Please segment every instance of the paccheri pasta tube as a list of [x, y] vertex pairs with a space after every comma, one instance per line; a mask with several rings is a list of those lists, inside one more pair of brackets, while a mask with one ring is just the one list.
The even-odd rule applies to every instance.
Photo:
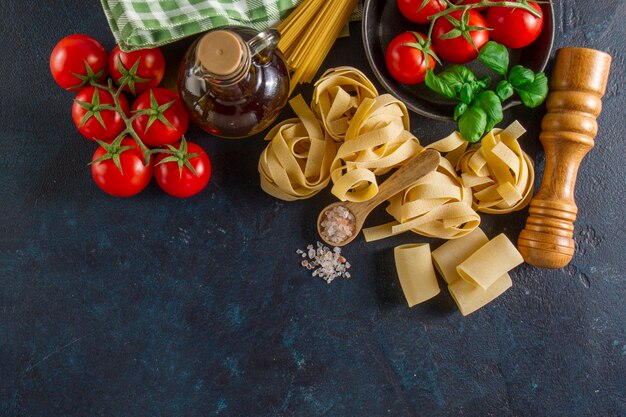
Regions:
[[363, 73], [351, 67], [339, 67], [327, 70], [315, 84], [311, 106], [312, 110], [318, 114], [327, 133], [336, 141], [340, 142], [344, 140], [350, 121], [365, 98], [375, 99], [378, 95], [376, 88]]
[[326, 135], [315, 115], [308, 107], [300, 95], [289, 101], [298, 118], [284, 121], [273, 128], [265, 138], [271, 142], [261, 155], [258, 167], [260, 174], [262, 190], [277, 198], [288, 201], [307, 198], [311, 197], [327, 186], [330, 180], [330, 166], [336, 152], [335, 142]]
[[490, 241], [481, 229], [477, 228], [469, 234], [459, 239], [448, 241], [431, 253], [428, 245], [419, 244], [398, 246], [394, 250], [397, 273], [405, 296], [410, 307], [434, 297], [440, 292], [434, 273], [433, 264], [448, 284], [448, 288], [459, 309], [464, 316], [470, 314], [492, 301], [512, 286], [512, 280], [508, 272], [522, 262], [520, 254], [503, 233]]
[[440, 290], [435, 274], [431, 257], [430, 245], [426, 244], [407, 244], [394, 248], [394, 255], [397, 273], [401, 286], [409, 307], [411, 307], [427, 300], [439, 294]]
[[480, 228], [464, 237], [444, 243], [432, 253], [433, 262], [436, 268], [448, 284], [449, 291], [464, 316], [477, 310], [492, 301], [513, 285], [508, 272], [521, 263], [521, 256], [503, 233], [490, 241]]
[[469, 315], [492, 301], [503, 293], [512, 286], [512, 282], [508, 273], [502, 276], [486, 290], [475, 286], [462, 279], [456, 281], [449, 285], [448, 288], [451, 294], [463, 316]]
[[378, 192], [376, 175], [381, 175], [409, 160], [422, 150], [417, 138], [410, 133], [408, 112], [404, 104], [387, 93], [373, 99], [365, 98], [351, 120], [343, 142], [339, 148], [331, 167], [331, 178], [334, 184], [331, 192], [340, 200], [357, 202], [369, 200]]
[[481, 228], [477, 228], [463, 238], [448, 241], [432, 252], [433, 263], [437, 270], [446, 282], [450, 284], [462, 278], [457, 271], [456, 267], [482, 246], [490, 241]]
[[458, 274], [466, 281], [474, 285], [486, 290], [502, 276], [512, 269], [524, 262], [522, 256], [516, 248], [504, 234], [500, 234], [477, 250], [461, 263], [456, 268]]

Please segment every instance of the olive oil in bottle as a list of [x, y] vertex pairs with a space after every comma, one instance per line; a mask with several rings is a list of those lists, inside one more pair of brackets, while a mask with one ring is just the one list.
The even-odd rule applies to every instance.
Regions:
[[243, 27], [226, 27], [208, 32], [192, 44], [187, 52], [179, 70], [178, 83], [180, 96], [185, 104], [193, 122], [206, 131], [225, 138], [241, 138], [253, 135], [268, 127], [277, 117], [287, 101], [289, 92], [289, 73], [281, 53], [276, 47], [280, 36], [278, 31], [272, 29], [259, 33], [255, 30]]

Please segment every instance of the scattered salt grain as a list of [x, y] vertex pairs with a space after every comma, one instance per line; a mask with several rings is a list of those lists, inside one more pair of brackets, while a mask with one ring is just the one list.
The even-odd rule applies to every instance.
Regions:
[[341, 248], [337, 247], [331, 249], [318, 241], [316, 247], [312, 245], [307, 246], [306, 251], [299, 249], [295, 252], [303, 258], [309, 258], [301, 260], [301, 266], [312, 271], [312, 276], [321, 278], [329, 285], [335, 278], [350, 278], [351, 274], [347, 271], [351, 266], [341, 254]]
[[345, 241], [353, 236], [355, 230], [356, 222], [355, 218], [352, 212], [343, 206], [339, 205], [332, 208], [324, 213], [324, 216], [320, 224], [321, 228], [321, 233], [326, 241], [338, 244]]

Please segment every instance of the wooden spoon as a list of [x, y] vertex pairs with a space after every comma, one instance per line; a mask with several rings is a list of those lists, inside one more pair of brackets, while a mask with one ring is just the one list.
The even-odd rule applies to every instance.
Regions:
[[[431, 149], [426, 149], [412, 159], [400, 168], [379, 186], [379, 190], [375, 197], [365, 202], [337, 202], [329, 205], [323, 209], [318, 217], [317, 224], [318, 233], [323, 241], [332, 246], [343, 246], [351, 242], [360, 232], [367, 217], [372, 210], [380, 204], [408, 187], [420, 178], [433, 171], [438, 167], [441, 157], [438, 151]], [[355, 227], [352, 235], [342, 242], [335, 242], [328, 240], [321, 225], [326, 212], [338, 206], [344, 207], [354, 215], [355, 221]]]

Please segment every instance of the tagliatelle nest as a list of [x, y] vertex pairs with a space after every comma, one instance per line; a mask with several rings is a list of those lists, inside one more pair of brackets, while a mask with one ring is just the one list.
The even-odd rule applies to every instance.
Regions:
[[473, 190], [473, 205], [480, 212], [495, 214], [503, 214], [522, 209], [530, 203], [534, 182], [534, 169], [532, 161], [528, 155], [523, 152], [517, 140], [526, 130], [516, 121], [503, 130], [495, 129], [488, 133], [481, 141], [481, 145], [466, 151], [457, 163], [457, 170], [461, 172], [463, 184]]
[[332, 193], [342, 201], [352, 201], [356, 202], [369, 200], [378, 193], [377, 175], [381, 175], [399, 166], [419, 153], [422, 149], [417, 138], [409, 132], [409, 119], [406, 106], [389, 94], [384, 94], [374, 99], [366, 98], [361, 104], [351, 121], [345, 136], [345, 140], [339, 148], [331, 167], [331, 178], [333, 182]]
[[274, 127], [268, 134], [265, 139], [271, 141], [261, 155], [258, 166], [261, 182], [261, 188], [267, 193], [277, 198], [288, 201], [308, 198], [316, 194], [328, 185], [330, 178], [330, 166], [336, 151], [336, 144], [325, 133], [316, 117], [303, 100], [300, 95], [289, 101], [298, 117], [284, 121]]
[[350, 122], [363, 100], [367, 98], [373, 99], [377, 97], [378, 93], [375, 87], [363, 73], [351, 67], [340, 67], [327, 70], [315, 84], [311, 106], [321, 119], [326, 132], [336, 141], [343, 141]]
[[423, 236], [446, 239], [455, 239], [471, 233], [480, 223], [480, 216], [471, 208], [472, 194], [470, 189], [462, 185], [461, 181], [449, 160], [442, 158], [436, 171], [430, 173], [418, 180], [408, 188], [390, 199], [387, 211], [397, 221], [366, 229], [364, 233], [366, 241], [377, 240], [410, 230]]

